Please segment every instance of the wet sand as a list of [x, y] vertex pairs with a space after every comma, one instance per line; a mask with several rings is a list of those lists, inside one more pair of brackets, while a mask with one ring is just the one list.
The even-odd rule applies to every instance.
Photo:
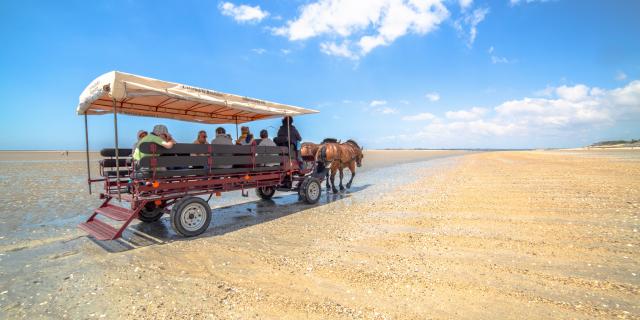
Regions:
[[[416, 160], [402, 160], [403, 165], [364, 168], [349, 193], [324, 196], [320, 204], [312, 206], [296, 203], [294, 195], [283, 194], [270, 201], [217, 199], [213, 200], [214, 223], [202, 237], [186, 240], [175, 237], [165, 218], [157, 223], [131, 227], [123, 242], [96, 243], [73, 229], [63, 236], [22, 236], [20, 242], [12, 239], [30, 229], [23, 224], [3, 228], [0, 250], [0, 318], [17, 318], [38, 316], [80, 318], [313, 318], [317, 319], [386, 318], [640, 318], [640, 289], [639, 272], [640, 152], [604, 155], [588, 151], [554, 152], [481, 152], [442, 159], [445, 153]], [[56, 211], [72, 211], [93, 205], [80, 196]], [[17, 215], [18, 207], [1, 208], [3, 216]], [[1, 163], [3, 175], [7, 175], [7, 163]], [[33, 206], [32, 201], [23, 197], [24, 205]], [[82, 172], [81, 166], [66, 173]]]

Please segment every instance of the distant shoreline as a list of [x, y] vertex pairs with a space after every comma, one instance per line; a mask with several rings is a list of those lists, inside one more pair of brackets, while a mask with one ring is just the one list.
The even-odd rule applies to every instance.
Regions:
[[[523, 151], [546, 150], [555, 150], [559, 151], [564, 150], [640, 150], [640, 146], [584, 146], [586, 147], [564, 148], [393, 148], [371, 149], [363, 149], [366, 151], [472, 151], [479, 152], [486, 151], [484, 152], [497, 151]], [[58, 153], [62, 154], [67, 152], [71, 154], [81, 153], [85, 153], [85, 150], [19, 150], [0, 150], [0, 153]], [[89, 150], [89, 153], [99, 153], [99, 150]]]

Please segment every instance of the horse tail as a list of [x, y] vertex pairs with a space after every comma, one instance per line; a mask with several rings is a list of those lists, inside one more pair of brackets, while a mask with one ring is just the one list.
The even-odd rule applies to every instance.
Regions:
[[317, 149], [315, 157], [316, 158], [316, 162], [325, 163], [326, 161], [326, 145], [323, 144]]

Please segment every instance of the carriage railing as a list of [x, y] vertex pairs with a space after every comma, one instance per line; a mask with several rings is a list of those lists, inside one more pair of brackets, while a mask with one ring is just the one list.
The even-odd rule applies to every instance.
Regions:
[[115, 159], [115, 149], [103, 149], [100, 154], [105, 158], [100, 161], [100, 172], [105, 184], [105, 196], [111, 196], [128, 193], [139, 190], [131, 188], [131, 182], [141, 182], [150, 183], [157, 180], [170, 180], [174, 183], [186, 179], [194, 180], [199, 178], [243, 176], [248, 174], [253, 175], [262, 173], [277, 172], [282, 173], [290, 170], [288, 158], [288, 149], [284, 147], [221, 145], [180, 144], [175, 144], [173, 148], [167, 149], [154, 143], [142, 143], [139, 147], [141, 152], [152, 155], [138, 161], [132, 160], [132, 149], [118, 149], [118, 159]]
[[288, 164], [285, 160], [289, 151], [282, 147], [249, 146], [227, 145], [175, 144], [173, 148], [167, 149], [154, 143], [142, 143], [139, 147], [141, 152], [152, 155], [143, 158], [135, 165], [137, 169], [134, 178], [141, 179], [166, 177], [176, 175], [182, 176], [191, 175], [212, 175], [259, 171], [288, 170]]
[[116, 160], [116, 150], [112, 148], [101, 149], [100, 155], [104, 158], [99, 161], [99, 173], [104, 178], [93, 180], [94, 181], [104, 181], [105, 189], [105, 195], [110, 196], [120, 193], [127, 193], [128, 191], [127, 184], [133, 171], [131, 154], [132, 156], [132, 149], [118, 149], [118, 157]]

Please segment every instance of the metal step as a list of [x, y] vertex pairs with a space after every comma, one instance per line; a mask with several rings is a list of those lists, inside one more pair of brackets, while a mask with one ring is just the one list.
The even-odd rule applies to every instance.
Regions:
[[80, 224], [77, 226], [96, 238], [98, 240], [111, 240], [115, 239], [117, 234], [118, 234], [118, 230], [106, 223], [96, 219], [94, 219]]
[[95, 210], [96, 213], [103, 215], [111, 219], [119, 221], [125, 221], [129, 219], [134, 213], [132, 210], [125, 208], [109, 204], [106, 205]]

